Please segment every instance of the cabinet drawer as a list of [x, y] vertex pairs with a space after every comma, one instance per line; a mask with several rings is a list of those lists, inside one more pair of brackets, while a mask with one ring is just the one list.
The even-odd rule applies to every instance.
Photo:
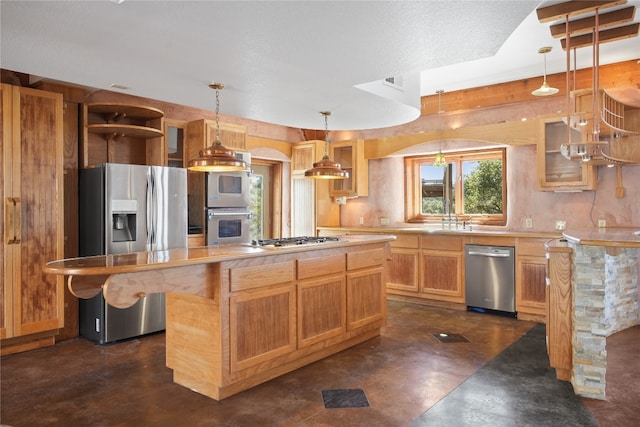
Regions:
[[353, 270], [375, 266], [383, 264], [385, 259], [385, 253], [384, 248], [377, 248], [375, 249], [365, 250], [353, 253], [347, 253], [347, 270]]
[[420, 242], [420, 236], [418, 235], [396, 234], [396, 240], [390, 242], [390, 246], [394, 248], [403, 248], [418, 249]]
[[463, 247], [463, 241], [462, 237], [454, 236], [450, 236], [431, 235], [427, 236], [422, 236], [422, 249], [443, 250], [462, 251]]
[[546, 252], [545, 247], [545, 243], [550, 239], [540, 239], [534, 238], [530, 239], [522, 238], [517, 239], [516, 255], [522, 255], [537, 256], [544, 257]]
[[294, 281], [295, 275], [295, 264], [293, 260], [284, 262], [266, 264], [252, 265], [231, 268], [229, 271], [230, 283], [230, 289], [232, 292], [254, 288], [290, 282]]
[[298, 267], [297, 276], [299, 280], [315, 277], [328, 275], [345, 272], [345, 258], [344, 254], [325, 257], [311, 258], [298, 260]]

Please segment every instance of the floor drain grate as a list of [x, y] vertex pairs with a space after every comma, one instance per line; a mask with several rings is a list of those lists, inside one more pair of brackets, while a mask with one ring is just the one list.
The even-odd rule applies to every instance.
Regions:
[[346, 408], [365, 407], [369, 407], [369, 403], [363, 389], [335, 389], [333, 390], [322, 390], [322, 396], [325, 408]]
[[453, 343], [470, 342], [467, 338], [462, 335], [458, 334], [446, 333], [437, 333], [432, 335], [442, 343]]

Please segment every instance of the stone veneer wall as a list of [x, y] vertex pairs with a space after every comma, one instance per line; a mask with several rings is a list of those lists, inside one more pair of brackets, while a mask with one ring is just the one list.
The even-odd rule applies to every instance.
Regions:
[[609, 335], [638, 324], [638, 262], [640, 250], [631, 248], [611, 248], [577, 245], [572, 245], [574, 259], [572, 265], [573, 317], [573, 368], [571, 381], [576, 393], [583, 396], [602, 400], [606, 398], [605, 388], [606, 384], [606, 339]]

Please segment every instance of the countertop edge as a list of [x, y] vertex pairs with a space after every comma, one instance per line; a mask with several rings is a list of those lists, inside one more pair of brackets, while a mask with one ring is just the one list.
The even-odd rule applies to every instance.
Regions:
[[285, 247], [276, 249], [267, 249], [245, 245], [226, 245], [215, 247], [178, 248], [160, 251], [70, 258], [48, 262], [42, 267], [45, 273], [62, 275], [83, 276], [95, 276], [139, 272], [229, 261], [239, 259], [309, 251], [321, 249], [327, 249], [369, 244], [390, 242], [396, 239], [395, 235], [388, 234], [347, 235], [340, 242], [327, 242], [320, 245], [309, 245]]
[[552, 239], [562, 237], [562, 232], [546, 232], [524, 231], [502, 230], [489, 230], [483, 229], [477, 230], [450, 230], [433, 227], [391, 227], [317, 227], [317, 230], [335, 231], [340, 232], [395, 234], [435, 234], [463, 236], [485, 236], [506, 237], [543, 238]]
[[591, 229], [584, 229], [568, 230], [563, 233], [564, 238], [573, 244], [588, 246], [617, 247], [636, 248], [640, 248], [640, 235], [635, 234], [639, 229], [630, 227], [628, 228], [613, 228]]

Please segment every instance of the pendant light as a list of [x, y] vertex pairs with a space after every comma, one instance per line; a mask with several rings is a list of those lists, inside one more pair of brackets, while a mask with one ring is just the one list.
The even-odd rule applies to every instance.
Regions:
[[342, 170], [340, 164], [332, 161], [328, 154], [328, 148], [329, 144], [328, 135], [328, 117], [332, 112], [325, 111], [320, 113], [324, 116], [325, 124], [325, 150], [323, 158], [319, 162], [313, 163], [313, 168], [305, 171], [305, 177], [316, 179], [345, 179], [349, 177], [348, 171]]
[[216, 116], [215, 114], [216, 129], [215, 142], [209, 147], [204, 149], [199, 152], [199, 157], [188, 162], [188, 169], [193, 171], [204, 172], [217, 172], [240, 171], [244, 171], [248, 170], [246, 162], [236, 157], [235, 151], [227, 148], [223, 145], [220, 139], [219, 108], [219, 92], [224, 88], [224, 84], [220, 83], [213, 83], [208, 86], [216, 91]]
[[[433, 165], [437, 167], [447, 167], [447, 162], [445, 157], [441, 150], [442, 148], [442, 133], [440, 132], [439, 139], [439, 151], [436, 155]], [[440, 131], [441, 124], [441, 116], [442, 112], [441, 103], [441, 95], [444, 91], [440, 89], [435, 92], [438, 94], [438, 130]]]
[[553, 95], [559, 92], [559, 89], [555, 88], [549, 86], [546, 80], [546, 54], [553, 49], [550, 47], [543, 47], [538, 50], [538, 54], [539, 53], [544, 55], [544, 79], [541, 87], [531, 92], [535, 96], [546, 96]]

